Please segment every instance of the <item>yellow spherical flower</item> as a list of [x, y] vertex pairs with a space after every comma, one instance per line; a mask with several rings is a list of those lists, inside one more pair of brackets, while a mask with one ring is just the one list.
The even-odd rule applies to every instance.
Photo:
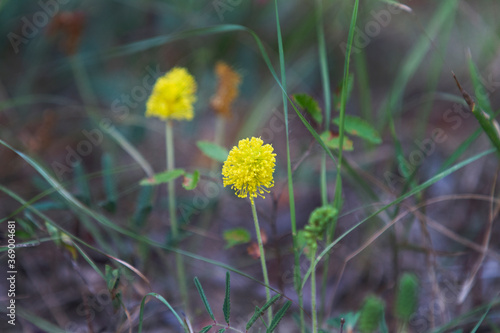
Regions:
[[253, 202], [253, 198], [259, 196], [263, 197], [265, 192], [270, 193], [267, 189], [274, 186], [273, 174], [275, 166], [276, 156], [273, 152], [273, 147], [269, 144], [263, 145], [263, 141], [259, 138], [252, 137], [251, 139], [246, 139], [240, 140], [237, 147], [236, 146], [230, 151], [227, 159], [224, 163], [222, 170], [223, 180], [224, 187], [230, 185], [235, 190], [238, 197], [245, 198], [248, 196]]
[[193, 117], [193, 104], [196, 100], [195, 94], [197, 87], [196, 82], [192, 75], [184, 68], [177, 67], [172, 69], [163, 76], [159, 78], [154, 85], [152, 93], [147, 102], [146, 107], [146, 117], [156, 116], [164, 120], [170, 119], [183, 120], [191, 120]]

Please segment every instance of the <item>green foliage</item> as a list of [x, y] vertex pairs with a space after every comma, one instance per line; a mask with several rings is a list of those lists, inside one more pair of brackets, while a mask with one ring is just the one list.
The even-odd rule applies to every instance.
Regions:
[[283, 306], [276, 314], [273, 318], [267, 330], [266, 329], [266, 333], [270, 333], [274, 331], [278, 325], [279, 323], [286, 313], [286, 312], [291, 305], [292, 302], [291, 301], [287, 301]]
[[246, 330], [248, 331], [259, 317], [263, 315], [266, 310], [278, 300], [278, 299], [282, 296], [278, 294], [276, 295], [275, 295], [268, 301], [261, 307], [263, 308], [256, 307], [255, 310], [254, 315], [251, 317], [246, 325]]
[[226, 240], [226, 244], [225, 248], [229, 248], [234, 246], [237, 245], [247, 243], [251, 240], [251, 236], [249, 231], [247, 229], [239, 227], [239, 228], [230, 229], [225, 231], [224, 231], [223, 235], [225, 242]]
[[111, 266], [107, 265], [105, 267], [105, 277], [107, 285], [108, 290], [111, 296], [112, 301], [115, 311], [120, 307], [121, 303], [121, 293], [118, 289], [120, 282], [121, 277], [121, 273], [119, 269], [113, 269]]
[[318, 125], [321, 125], [323, 121], [322, 111], [318, 104], [314, 99], [314, 98], [307, 94], [303, 93], [301, 94], [294, 94], [293, 97], [294, 101], [303, 109], [308, 113], [309, 113], [314, 120]]
[[494, 114], [489, 101], [488, 96], [482, 83], [477, 69], [470, 56], [468, 59], [469, 68], [476, 93], [477, 103], [477, 107], [472, 99], [465, 90], [463, 90], [455, 77], [458, 86], [463, 96], [475, 117], [497, 151], [500, 155], [500, 127], [498, 123], [494, 118]]
[[365, 299], [364, 305], [361, 310], [359, 321], [359, 328], [361, 332], [365, 333], [369, 333], [374, 332], [378, 328], [380, 324], [384, 319], [383, 317], [385, 305], [383, 301], [379, 298], [375, 296], [370, 296]]
[[144, 308], [146, 299], [148, 296], [152, 296], [159, 300], [169, 308], [169, 309], [174, 315], [178, 322], [184, 330], [184, 332], [188, 333], [189, 329], [186, 324], [181, 318], [179, 315], [170, 304], [169, 302], [165, 300], [162, 296], [156, 293], [147, 293], [143, 298], [141, 302], [140, 308], [138, 333], [142, 332], [143, 319], [144, 313]]
[[204, 327], [200, 330], [200, 332], [198, 333], [206, 333], [210, 331], [210, 329], [214, 326], [212, 325], [208, 325]]
[[197, 277], [195, 277], [194, 280], [195, 285], [201, 298], [204, 305], [209, 315], [215, 323], [215, 318], [211, 308], [209, 304], [203, 289]]
[[[369, 142], [376, 144], [380, 144], [382, 141], [378, 132], [369, 123], [362, 119], [356, 116], [346, 115], [344, 120], [345, 122], [345, 131], [350, 134], [357, 136]], [[338, 117], [332, 120], [336, 125], [340, 125], [340, 118]]]
[[169, 182], [185, 174], [185, 171], [182, 169], [175, 169], [173, 170], [167, 171], [160, 173], [156, 174], [151, 178], [147, 178], [140, 181], [140, 185], [145, 186], [159, 185], [165, 183]]
[[317, 242], [323, 238], [326, 229], [330, 224], [336, 223], [337, 209], [336, 209], [329, 205], [316, 208], [310, 215], [308, 223], [304, 228], [304, 237], [307, 245], [312, 252], [315, 252], [317, 248]]
[[196, 170], [192, 173], [185, 173], [184, 175], [184, 179], [182, 185], [186, 190], [194, 190], [197, 186], [199, 181], [200, 175], [199, 171], [197, 170]]
[[[338, 135], [334, 135], [329, 131], [324, 131], [320, 136], [321, 138], [324, 142], [327, 147], [331, 149], [339, 149], [340, 145], [339, 137]], [[350, 140], [346, 135], [344, 138], [343, 146], [343, 150], [346, 151], [351, 151], [354, 149], [352, 140]]]
[[207, 156], [217, 161], [222, 163], [223, 162], [227, 159], [229, 152], [228, 150], [214, 143], [207, 141], [199, 141], [196, 143], [199, 149]]
[[228, 325], [229, 325], [230, 317], [230, 305], [231, 307], [230, 298], [230, 273], [226, 271], [226, 281], [225, 296], [223, 306], [223, 311], [225, 320]]
[[411, 316], [416, 310], [418, 302], [418, 281], [417, 277], [413, 274], [409, 273], [404, 273], [401, 277], [399, 283], [396, 298], [395, 313], [397, 317], [407, 322], [408, 322]]

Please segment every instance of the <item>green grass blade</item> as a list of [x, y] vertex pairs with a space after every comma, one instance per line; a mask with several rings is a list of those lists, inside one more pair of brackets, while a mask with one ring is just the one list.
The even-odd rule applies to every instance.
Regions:
[[382, 122], [378, 127], [380, 129], [384, 127], [394, 111], [398, 109], [408, 82], [418, 69], [431, 47], [433, 42], [438, 34], [442, 31], [442, 26], [452, 18], [457, 13], [456, 8], [458, 4], [458, 0], [447, 0], [439, 2], [439, 8], [434, 11], [435, 13], [427, 25], [428, 29], [426, 31], [413, 46], [413, 47], [406, 57], [396, 78], [389, 94], [388, 101], [382, 104], [380, 114], [386, 114], [381, 118]]
[[[154, 247], [178, 253], [196, 260], [199, 260], [225, 269], [247, 278], [269, 289], [269, 290], [279, 294], [278, 290], [266, 285], [252, 276], [222, 262], [203, 257], [190, 252], [168, 246], [162, 243], [154, 241], [147, 237], [141, 235], [134, 231], [128, 230], [114, 223], [104, 216], [86, 207], [70, 193], [46, 171], [44, 167], [27, 155], [15, 149], [7, 143], [0, 139], [0, 144], [13, 151], [35, 169], [66, 201], [69, 205], [80, 213], [85, 214], [91, 217], [102, 225], [121, 234]], [[34, 209], [24, 200], [22, 200], [23, 207], [32, 210]], [[0, 189], [13, 195], [11, 191], [0, 185]], [[59, 227], [59, 228], [69, 235], [70, 233]], [[49, 218], [44, 215], [40, 215], [44, 219]], [[37, 214], [41, 214], [39, 211]]]
[[[340, 203], [341, 205], [342, 184], [341, 171], [343, 156], [343, 147], [345, 127], [345, 117], [347, 98], [348, 90], [350, 57], [357, 18], [359, 4], [359, 0], [355, 0], [354, 4], [349, 31], [347, 46], [345, 54], [344, 72], [343, 79], [343, 84], [339, 121], [339, 151], [337, 167], [337, 172], [335, 190], [334, 207], [339, 213], [341, 210]], [[329, 230], [329, 235], [327, 236], [333, 237], [332, 232], [333, 234], [334, 230]]]
[[16, 308], [17, 314], [20, 317], [36, 326], [37, 328], [42, 330], [46, 332], [57, 333], [65, 333], [69, 331], [61, 329], [59, 327], [49, 322], [45, 319], [39, 317], [34, 314], [33, 314], [22, 308]]
[[488, 307], [483, 315], [475, 326], [471, 332], [472, 333], [476, 333], [479, 328], [485, 319], [491, 309], [492, 305], [492, 303], [490, 303], [489, 307]]
[[287, 301], [283, 306], [276, 314], [272, 320], [267, 330], [266, 329], [266, 333], [270, 333], [274, 331], [278, 325], [279, 323], [286, 313], [287, 309], [288, 310], [292, 303], [291, 301]]
[[[324, 256], [328, 255], [329, 251], [345, 237], [364, 223], [387, 209], [420, 192], [442, 179], [465, 166], [481, 158], [491, 154], [497, 150], [495, 149], [489, 149], [465, 160], [442, 172], [437, 174], [433, 177], [404, 194], [399, 197], [390, 203], [384, 206], [360, 221], [329, 244], [325, 248], [317, 257], [315, 261], [319, 262]], [[306, 282], [311, 273], [310, 268], [304, 276], [303, 287]]]
[[488, 96], [489, 94], [487, 93], [485, 88], [481, 82], [480, 74], [475, 64], [472, 59], [472, 56], [469, 54], [467, 57], [468, 66], [472, 81], [475, 94], [476, 101], [480, 108], [488, 113], [488, 115], [493, 115], [493, 109], [491, 106]]
[[144, 313], [144, 308], [146, 299], [148, 296], [152, 296], [156, 298], [166, 305], [169, 309], [174, 315], [181, 326], [184, 330], [185, 333], [189, 333], [189, 330], [185, 323], [178, 314], [173, 308], [168, 301], [167, 301], [160, 295], [156, 293], [147, 293], [143, 298], [141, 302], [139, 318], [139, 322], [138, 333], [142, 332], [143, 319]]
[[500, 127], [497, 122], [493, 117], [493, 112], [488, 97], [482, 84], [481, 84], [478, 71], [470, 56], [468, 58], [469, 67], [474, 87], [474, 91], [476, 92], [477, 106], [472, 102], [471, 104], [471, 97], [461, 87], [456, 77], [454, 76], [458, 86], [461, 91], [464, 98], [469, 105], [473, 114], [488, 137], [493, 145], [497, 148], [497, 149], [500, 154]]
[[195, 285], [207, 311], [210, 316], [215, 323], [215, 318], [211, 308], [209, 304], [203, 289], [197, 277], [195, 277], [194, 280]]
[[[279, 19], [278, 0], [275, 0], [275, 11], [277, 36], [278, 42], [279, 58], [281, 78], [281, 84], [283, 103], [283, 107], [285, 127], [286, 148], [287, 168], [287, 179], [288, 187], [290, 219], [292, 235], [292, 239], [294, 258], [293, 280], [296, 291], [299, 295], [299, 303], [301, 310], [303, 307], [301, 293], [299, 289], [301, 284], [300, 261], [300, 257], [298, 249], [297, 238], [296, 215], [293, 180], [292, 173], [292, 168], [290, 148], [289, 128], [288, 115], [289, 117], [288, 106], [288, 102], [286, 73], [283, 44], [280, 21]], [[301, 324], [303, 327], [303, 314], [301, 311]]]
[[226, 279], [225, 296], [223, 306], [223, 311], [225, 320], [228, 325], [229, 325], [230, 319], [230, 273], [226, 271]]
[[482, 133], [482, 132], [481, 128], [478, 128], [475, 132], [468, 137], [454, 152], [449, 156], [440, 168], [438, 172], [440, 172], [451, 166], [472, 144]]

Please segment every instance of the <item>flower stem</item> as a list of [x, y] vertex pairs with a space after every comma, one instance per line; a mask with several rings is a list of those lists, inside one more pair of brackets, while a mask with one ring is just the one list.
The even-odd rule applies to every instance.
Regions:
[[[172, 237], [175, 244], [177, 245], [179, 234], [179, 229], [177, 221], [176, 210], [175, 184], [173, 179], [172, 181], [168, 182], [168, 198], [170, 221]], [[176, 258], [175, 256], [176, 264], [177, 278], [179, 285], [182, 301], [186, 312], [189, 311], [189, 302], [187, 290], [185, 269], [182, 255], [180, 253], [176, 253]], [[168, 120], [166, 124], [166, 142], [167, 164], [167, 172], [175, 169], [174, 150], [172, 121]]]
[[311, 255], [311, 304], [312, 326], [312, 333], [317, 333], [318, 331], [317, 315], [316, 300], [316, 250], [314, 250]]
[[[270, 292], [268, 288], [269, 282], [266, 264], [265, 255], [259, 224], [256, 209], [253, 198], [250, 198], [252, 208], [252, 212], [256, 231], [260, 254], [260, 258], [264, 280], [266, 287], [266, 301], [270, 301]], [[269, 307], [267, 312], [268, 320], [269, 324], [272, 320], [273, 315], [271, 307]]]

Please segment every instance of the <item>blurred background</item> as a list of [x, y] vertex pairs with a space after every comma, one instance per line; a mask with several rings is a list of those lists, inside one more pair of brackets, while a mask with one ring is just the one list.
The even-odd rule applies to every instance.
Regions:
[[[197, 275], [218, 318], [223, 318], [225, 264], [262, 282], [249, 203], [222, 186], [221, 164], [202, 153], [196, 142], [216, 140], [217, 116], [209, 103], [217, 88], [216, 62], [224, 61], [242, 77], [238, 97], [232, 105], [232, 116], [225, 121], [221, 145], [229, 150], [242, 138], [256, 136], [273, 145], [277, 156], [274, 187], [269, 195], [256, 201], [262, 228], [265, 234], [270, 284], [295, 302], [279, 327], [279, 332], [297, 332], [298, 305], [292, 277], [293, 257], [287, 178], [286, 142], [282, 92], [265, 60], [267, 56], [280, 79], [275, 6], [274, 1], [186, 1], [4, 0], [0, 2], [0, 143], [0, 188], [1, 246], [7, 246], [6, 220], [16, 220], [17, 308], [16, 327], [7, 324], [5, 313], [0, 323], [3, 332], [116, 332], [136, 330], [142, 297], [153, 290], [188, 317], [196, 331], [211, 323], [191, 280]], [[500, 277], [497, 213], [498, 155], [489, 154], [444, 177], [438, 174], [493, 147], [462, 98], [451, 72], [468, 93], [495, 112], [500, 108], [499, 1], [414, 0], [395, 5], [390, 1], [361, 1], [353, 39], [350, 71], [354, 80], [345, 113], [360, 117], [377, 129], [383, 143], [375, 144], [351, 136], [354, 149], [343, 154], [352, 169], [343, 173], [343, 204], [335, 235], [339, 236], [383, 206], [436, 176], [437, 183], [389, 208], [346, 235], [331, 251], [329, 270], [318, 267], [318, 281], [326, 275], [320, 317], [325, 331], [338, 332], [336, 317], [360, 310], [367, 295], [374, 294], [385, 300], [389, 331], [398, 331], [397, 319], [391, 313], [399, 275], [412, 271], [419, 278], [419, 303], [407, 328], [411, 332], [473, 330], [489, 304], [494, 304], [477, 332], [499, 332], [498, 294]], [[318, 22], [323, 21], [333, 119], [339, 114], [346, 46], [354, 1], [321, 1], [278, 1], [288, 94], [308, 93], [326, 113], [318, 40]], [[201, 178], [196, 190], [184, 190], [181, 179], [176, 180], [178, 212], [182, 233], [179, 248], [190, 253], [184, 257], [190, 296], [189, 310], [181, 306], [172, 252], [157, 245], [176, 246], [169, 233], [166, 186], [146, 187], [138, 185], [143, 178], [165, 170], [165, 122], [144, 116], [145, 105], [156, 79], [175, 66], [186, 67], [198, 83], [194, 120], [174, 122], [176, 166], [190, 172], [200, 170]], [[298, 228], [303, 228], [313, 210], [322, 205], [319, 176], [323, 150], [288, 103], [290, 141]], [[256, 306], [265, 302], [265, 289], [253, 279], [232, 272], [232, 326], [242, 329]], [[145, 306], [144, 330], [148, 332], [181, 332], [172, 313], [161, 303], [153, 300]], [[247, 229], [252, 238], [229, 248], [223, 232], [240, 227]], [[327, 157], [328, 199], [334, 200], [336, 164]], [[482, 90], [472, 80], [468, 60], [475, 64]], [[118, 262], [114, 257], [132, 265], [142, 276]], [[324, 131], [304, 112], [306, 119], [319, 132]], [[308, 259], [302, 258], [303, 275], [309, 267]], [[7, 291], [1, 293], [1, 304], [8, 303]], [[338, 127], [332, 123], [328, 131], [337, 136]], [[304, 307], [308, 313], [311, 301], [304, 297]], [[78, 208], [69, 195], [84, 205]], [[8, 261], [5, 247], [1, 263]], [[311, 293], [307, 282], [303, 295]], [[8, 290], [5, 277], [0, 285]]]

